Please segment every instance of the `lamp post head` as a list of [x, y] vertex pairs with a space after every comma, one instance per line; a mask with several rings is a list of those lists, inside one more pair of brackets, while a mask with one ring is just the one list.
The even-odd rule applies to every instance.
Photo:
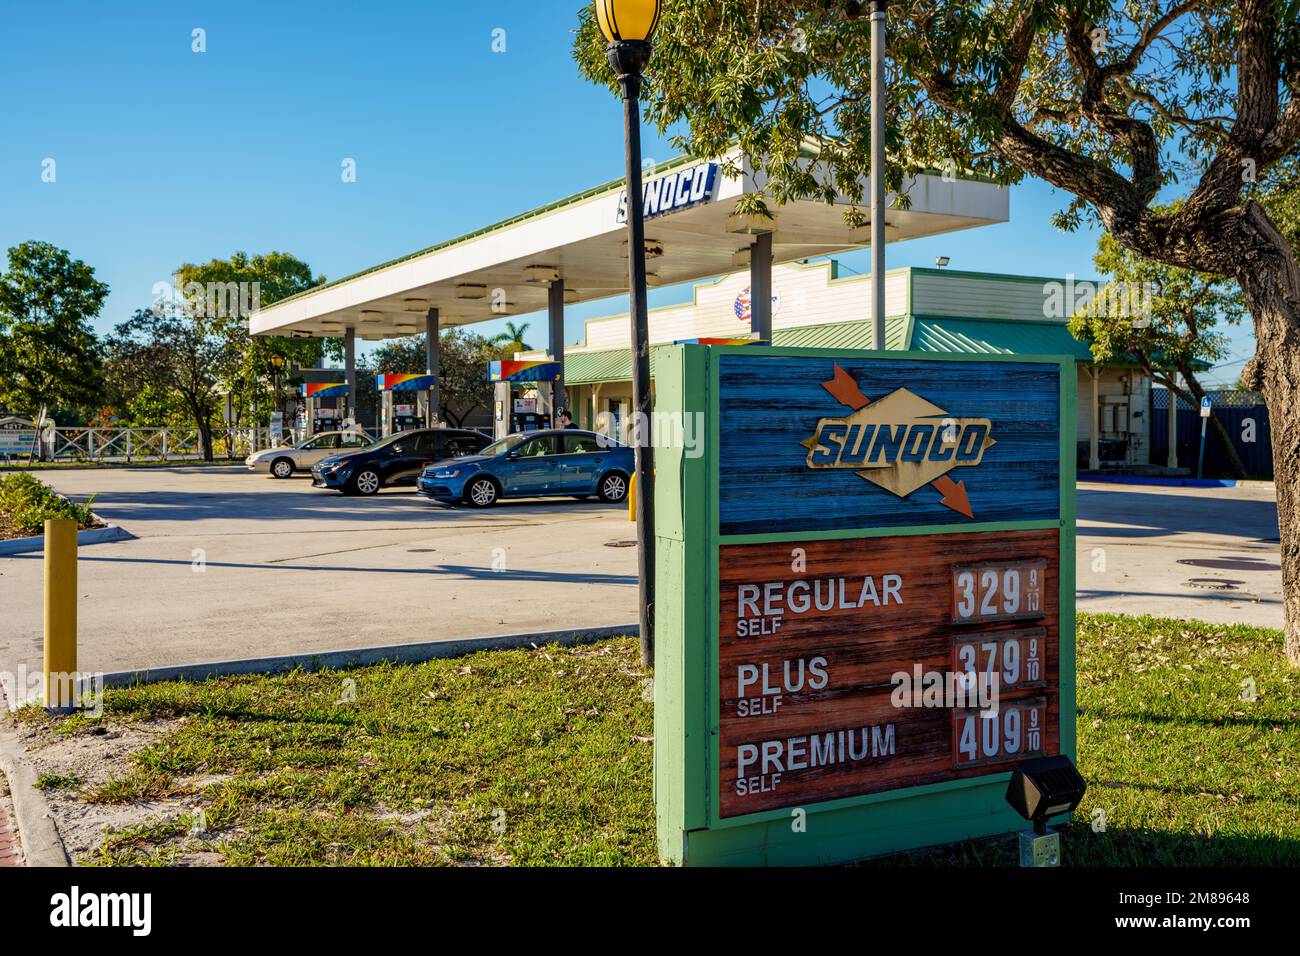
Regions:
[[651, 49], [650, 41], [659, 20], [660, 0], [596, 0], [595, 7], [598, 24], [608, 43], [607, 55], [612, 71], [623, 81], [625, 97], [630, 93], [634, 98], [639, 89], [639, 78], [650, 59]]
[[661, 4], [659, 0], [596, 0], [595, 9], [598, 24], [608, 43], [639, 42], [648, 44], [659, 21]]

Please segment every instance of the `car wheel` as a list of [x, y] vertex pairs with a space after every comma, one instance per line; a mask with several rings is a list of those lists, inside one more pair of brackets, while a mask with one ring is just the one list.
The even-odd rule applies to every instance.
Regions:
[[605, 475], [600, 482], [599, 494], [603, 501], [617, 503], [625, 500], [628, 490], [628, 484], [626, 476], [619, 472], [612, 472]]
[[294, 471], [294, 466], [292, 460], [282, 457], [277, 459], [271, 464], [270, 472], [275, 478], [284, 479], [291, 477]]
[[499, 490], [495, 482], [489, 478], [479, 478], [470, 482], [465, 491], [465, 498], [468, 503], [480, 508], [485, 508], [495, 504], [499, 495]]
[[363, 495], [374, 495], [381, 489], [382, 482], [377, 472], [370, 469], [363, 469], [352, 479], [352, 486], [357, 492]]

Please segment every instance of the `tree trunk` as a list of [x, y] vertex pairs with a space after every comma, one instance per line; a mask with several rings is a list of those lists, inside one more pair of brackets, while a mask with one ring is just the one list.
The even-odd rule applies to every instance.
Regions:
[[203, 416], [199, 416], [198, 421], [198, 428], [200, 440], [200, 446], [202, 459], [206, 462], [210, 462], [214, 461], [211, 420]]
[[1279, 525], [1287, 658], [1300, 666], [1300, 270], [1287, 242], [1261, 209], [1252, 202], [1242, 220], [1246, 241], [1235, 274], [1255, 323], [1257, 342], [1256, 353], [1243, 372], [1243, 380], [1263, 393], [1269, 411]]

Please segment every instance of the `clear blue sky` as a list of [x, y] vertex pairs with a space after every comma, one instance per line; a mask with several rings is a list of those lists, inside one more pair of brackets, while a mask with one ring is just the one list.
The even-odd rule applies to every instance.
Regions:
[[[405, 2], [115, 2], [6, 4], [0, 34], [4, 131], [0, 146], [0, 246], [32, 239], [50, 240], [90, 264], [113, 291], [97, 327], [103, 332], [152, 300], [153, 284], [167, 280], [179, 263], [274, 250], [290, 251], [332, 280], [617, 177], [623, 165], [622, 123], [617, 100], [580, 79], [569, 52], [581, 0], [497, 0], [487, 3]], [[888, 266], [932, 265], [936, 254], [950, 255], [953, 268], [1053, 276], [1091, 277], [1096, 233], [1061, 234], [1047, 220], [1062, 198], [1043, 182], [1014, 188], [1010, 224], [889, 246]], [[583, 319], [625, 309], [617, 298], [569, 309], [566, 340], [580, 337]], [[673, 152], [646, 129], [644, 154], [661, 161]], [[1234, 359], [1249, 356], [1253, 337], [1244, 329], [1234, 337]], [[654, 290], [651, 305], [682, 300], [690, 290]], [[357, 183], [340, 182], [342, 159], [356, 159]], [[870, 271], [866, 252], [842, 258], [855, 271]], [[207, 53], [191, 51], [193, 29], [206, 30]], [[44, 159], [56, 160], [56, 182], [41, 182]], [[493, 30], [505, 30], [505, 53], [493, 53]], [[1239, 364], [1217, 373], [1234, 380]], [[531, 316], [537, 342], [543, 322]]]

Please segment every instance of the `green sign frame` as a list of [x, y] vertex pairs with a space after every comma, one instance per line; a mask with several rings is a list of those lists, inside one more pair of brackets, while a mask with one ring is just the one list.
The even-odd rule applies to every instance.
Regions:
[[[807, 804], [797, 825], [790, 808], [723, 818], [719, 812], [719, 547], [732, 544], [1059, 529], [1059, 752], [1076, 759], [1075, 668], [1075, 483], [1077, 383], [1075, 360], [1068, 356], [979, 355], [730, 346], [679, 345], [657, 355], [655, 413], [693, 415], [704, 422], [703, 453], [692, 458], [682, 446], [656, 448], [655, 766], [654, 785], [659, 854], [664, 862], [681, 865], [792, 865], [827, 864], [1020, 830], [1026, 824], [1003, 800], [1009, 771]], [[756, 354], [769, 356], [966, 363], [1038, 363], [1059, 367], [1060, 429], [1059, 520], [981, 522], [955, 517], [951, 524], [724, 535], [720, 534], [720, 360], [728, 354]]]

